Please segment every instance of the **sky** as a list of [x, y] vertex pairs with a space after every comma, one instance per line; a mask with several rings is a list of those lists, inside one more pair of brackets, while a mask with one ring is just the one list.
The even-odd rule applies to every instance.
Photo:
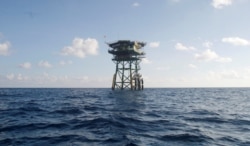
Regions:
[[41, 1], [27, 0], [0, 0], [0, 87], [67, 87], [88, 88], [111, 87], [112, 77], [115, 72], [115, 64], [111, 61], [112, 55], [108, 53], [108, 43], [123, 40], [141, 41], [148, 43], [143, 49], [147, 56], [142, 60], [140, 72], [144, 79], [144, 87], [250, 87], [250, 20], [248, 16], [250, 12], [250, 0], [104, 0], [45, 0]]

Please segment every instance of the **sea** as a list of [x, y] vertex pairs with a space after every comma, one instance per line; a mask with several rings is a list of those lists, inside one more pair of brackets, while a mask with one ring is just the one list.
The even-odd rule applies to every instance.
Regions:
[[0, 145], [4, 146], [63, 146], [148, 146], [250, 146], [250, 88], [147, 88], [142, 91], [120, 90], [112, 90], [108, 88], [21, 88], [0, 88]]

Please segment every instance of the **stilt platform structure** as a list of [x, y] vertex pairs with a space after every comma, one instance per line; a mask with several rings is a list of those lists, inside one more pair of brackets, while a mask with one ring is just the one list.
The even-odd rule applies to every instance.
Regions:
[[144, 89], [143, 80], [142, 76], [139, 73], [140, 67], [140, 63], [145, 54], [142, 50], [142, 48], [147, 44], [143, 42], [132, 41], [128, 40], [119, 40], [119, 41], [112, 43], [106, 43], [108, 44], [110, 48], [108, 52], [113, 55], [112, 61], [116, 64], [116, 68], [114, 76], [113, 74], [112, 90], [119, 89], [123, 90], [124, 89], [139, 90], [143, 90]]

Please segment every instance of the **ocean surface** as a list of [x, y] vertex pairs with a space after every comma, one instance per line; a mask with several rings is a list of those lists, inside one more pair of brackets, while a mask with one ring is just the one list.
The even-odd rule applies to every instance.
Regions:
[[56, 88], [40, 89], [31, 88], [23, 89], [10, 89], [4, 88], [0, 90], [0, 145], [6, 146], [10, 145], [47, 146], [51, 145], [70, 146], [86, 145], [127, 146], [166, 146], [237, 146], [250, 146], [250, 88], [158, 88], [146, 89], [142, 91], [119, 90], [113, 91], [110, 89], [54, 89]]

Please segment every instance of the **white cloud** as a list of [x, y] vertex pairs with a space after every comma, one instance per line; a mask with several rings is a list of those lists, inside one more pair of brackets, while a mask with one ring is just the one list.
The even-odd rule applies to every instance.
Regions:
[[238, 71], [232, 70], [223, 70], [225, 71], [213, 72], [215, 71], [210, 71], [207, 76], [207, 79], [210, 80], [215, 80], [228, 79], [226, 80], [231, 79], [229, 80], [236, 79], [244, 79], [244, 75], [243, 77]]
[[150, 44], [149, 42], [149, 47], [152, 48], [158, 48], [160, 44], [160, 42], [151, 42]]
[[150, 59], [144, 58], [142, 60], [143, 65], [144, 64], [151, 64], [153, 62], [149, 60]]
[[26, 76], [25, 74], [15, 73], [17, 74], [12, 73], [6, 74], [3, 78], [0, 74], [0, 87], [108, 87], [107, 85], [112, 81], [111, 77], [101, 76], [97, 78], [95, 77], [91, 77], [84, 75], [79, 76], [71, 75], [62, 75], [50, 74], [45, 72], [43, 73], [42, 73], [30, 76]]
[[62, 66], [66, 65], [67, 63], [65, 61], [61, 61], [58, 63]]
[[213, 0], [211, 4], [214, 8], [219, 9], [221, 9], [225, 7], [226, 6], [232, 5], [233, 0]]
[[249, 74], [250, 74], [250, 67], [245, 67], [244, 70], [246, 72]]
[[217, 62], [226, 63], [232, 62], [232, 59], [229, 57], [220, 57], [216, 59]]
[[221, 77], [225, 79], [239, 79], [240, 77], [239, 73], [238, 72], [233, 70], [228, 70], [230, 71], [224, 71], [220, 73]]
[[43, 72], [43, 76], [46, 77], [50, 76], [49, 75], [47, 72]]
[[6, 74], [6, 78], [9, 80], [18, 81], [28, 80], [29, 78], [26, 76], [21, 75], [23, 74], [18, 74], [16, 75], [12, 73], [7, 75]]
[[131, 5], [134, 7], [137, 7], [141, 5], [137, 2], [135, 2]]
[[41, 60], [38, 64], [38, 66], [47, 68], [51, 68], [53, 66], [47, 61], [45, 61]]
[[13, 80], [15, 77], [16, 76], [12, 73], [7, 75], [6, 74], [6, 78], [9, 80]]
[[219, 56], [214, 52], [209, 49], [207, 49], [207, 50], [200, 54], [196, 53], [198, 54], [195, 54], [195, 59], [199, 60], [203, 60], [208, 61], [217, 59]]
[[171, 0], [174, 2], [180, 2], [180, 0]]
[[223, 57], [219, 56], [216, 52], [212, 51], [209, 49], [208, 49], [203, 52], [199, 54], [197, 54], [199, 53], [195, 54], [195, 59], [205, 61], [214, 61], [224, 63], [228, 62], [232, 62], [232, 59], [228, 57]]
[[52, 75], [47, 74], [49, 73], [44, 72], [42, 76], [40, 77], [39, 82], [48, 83], [54, 83], [58, 81], [60, 77], [61, 78], [63, 78], [58, 76]]
[[[87, 87], [86, 83], [89, 83], [89, 77], [87, 76], [77, 76], [61, 75], [62, 76], [56, 75], [54, 75], [48, 74], [46, 71], [39, 76], [33, 79], [35, 80], [37, 85], [40, 86], [45, 86], [45, 87], [49, 85], [49, 86], [58, 87]], [[96, 83], [95, 81], [96, 81], [95, 79], [91, 81], [93, 81]]]
[[18, 74], [16, 78], [18, 79], [16, 80], [22, 81], [23, 80], [27, 80], [28, 78], [28, 77], [21, 75], [23, 74]]
[[193, 64], [189, 64], [188, 67], [194, 69], [198, 68], [197, 67], [197, 66]]
[[222, 38], [222, 42], [231, 44], [237, 46], [249, 46], [250, 45], [250, 41], [247, 40], [242, 38], [236, 37], [228, 37], [226, 38]]
[[89, 38], [85, 40], [81, 38], [75, 38], [72, 43], [72, 46], [69, 46], [65, 47], [61, 50], [61, 54], [64, 55], [69, 56], [67, 55], [72, 55], [78, 57], [83, 58], [87, 55], [97, 55], [98, 51], [97, 48], [98, 50], [98, 41], [95, 39]]
[[156, 70], [162, 71], [171, 69], [168, 67], [157, 67]]
[[20, 67], [26, 69], [30, 69], [32, 65], [31, 64], [30, 62], [26, 62], [24, 63], [19, 65]]
[[10, 51], [9, 49], [11, 45], [9, 42], [4, 42], [6, 43], [0, 43], [0, 55], [6, 56], [7, 55], [11, 52]]
[[83, 76], [81, 77], [75, 78], [76, 80], [81, 81], [85, 81], [89, 80], [89, 77], [87, 76]]
[[63, 60], [58, 63], [62, 66], [69, 65], [73, 63], [71, 60], [65, 61], [63, 61]]
[[197, 49], [192, 46], [188, 46], [190, 47], [186, 46], [182, 45], [184, 44], [178, 43], [175, 45], [176, 50], [186, 51], [190, 51], [195, 50]]
[[213, 43], [208, 41], [205, 41], [203, 44], [204, 47], [207, 48], [211, 48], [213, 45]]

